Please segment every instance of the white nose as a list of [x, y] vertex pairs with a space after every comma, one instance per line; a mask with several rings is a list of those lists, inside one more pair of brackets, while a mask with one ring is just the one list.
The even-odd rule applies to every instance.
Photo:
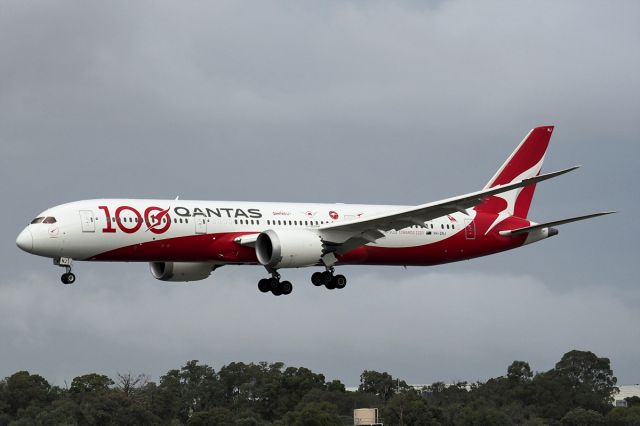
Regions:
[[33, 238], [31, 233], [26, 227], [18, 236], [16, 240], [16, 245], [21, 249], [27, 252], [31, 252], [33, 249]]

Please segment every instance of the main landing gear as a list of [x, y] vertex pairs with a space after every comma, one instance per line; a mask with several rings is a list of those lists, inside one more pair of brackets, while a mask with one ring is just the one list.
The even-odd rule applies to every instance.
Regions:
[[[270, 270], [272, 277], [259, 280], [258, 285], [258, 289], [263, 293], [271, 292], [275, 296], [287, 295], [291, 293], [293, 288], [291, 282], [287, 281], [280, 281], [281, 276], [276, 270]], [[310, 279], [315, 286], [324, 286], [329, 290], [345, 288], [347, 281], [345, 276], [340, 274], [334, 275], [334, 268], [329, 266], [325, 272], [315, 272]]]
[[293, 289], [291, 282], [287, 281], [280, 281], [281, 276], [275, 271], [271, 271], [272, 278], [266, 278], [259, 280], [258, 285], [259, 290], [264, 293], [271, 292], [274, 296], [286, 295], [290, 294]]
[[76, 275], [71, 272], [72, 268], [72, 259], [68, 258], [53, 259], [54, 264], [61, 267], [64, 267], [66, 272], [61, 275], [61, 282], [66, 285], [73, 284], [76, 280]]
[[341, 289], [345, 287], [347, 283], [346, 276], [339, 274], [334, 276], [334, 268], [330, 267], [324, 272], [316, 272], [312, 274], [311, 279], [312, 283], [316, 286], [325, 286], [326, 288], [331, 290], [336, 289]]

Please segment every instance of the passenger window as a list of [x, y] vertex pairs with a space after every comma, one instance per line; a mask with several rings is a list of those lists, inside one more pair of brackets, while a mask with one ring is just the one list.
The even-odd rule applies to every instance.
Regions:
[[31, 224], [36, 224], [41, 223], [44, 219], [44, 217], [37, 217], [31, 221]]

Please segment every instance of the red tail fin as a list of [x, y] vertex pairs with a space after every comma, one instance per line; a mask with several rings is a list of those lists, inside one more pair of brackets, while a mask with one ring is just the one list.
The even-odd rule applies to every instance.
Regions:
[[[529, 133], [487, 184], [485, 189], [522, 180], [530, 177], [537, 176], [540, 172], [546, 151], [555, 126], [542, 126], [532, 129]], [[485, 203], [478, 206], [475, 210], [496, 213], [505, 213], [526, 219], [535, 189], [535, 184], [520, 189], [508, 192], [492, 197]]]

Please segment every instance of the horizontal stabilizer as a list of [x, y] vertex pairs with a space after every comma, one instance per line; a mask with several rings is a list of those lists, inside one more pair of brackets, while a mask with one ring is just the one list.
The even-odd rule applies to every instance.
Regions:
[[500, 235], [505, 236], [512, 236], [530, 232], [541, 229], [573, 222], [579, 221], [609, 214], [616, 213], [615, 211], [607, 211], [569, 218], [561, 220], [538, 224], [513, 230], [500, 231]]

